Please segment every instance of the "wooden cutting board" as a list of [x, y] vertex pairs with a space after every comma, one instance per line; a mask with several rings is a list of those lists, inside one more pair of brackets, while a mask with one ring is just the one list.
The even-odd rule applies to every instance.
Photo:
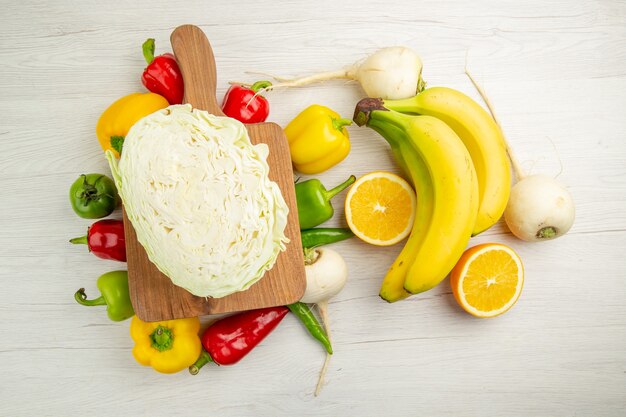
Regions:
[[[293, 303], [303, 296], [306, 283], [292, 168], [287, 140], [281, 127], [272, 122], [246, 125], [252, 144], [265, 143], [269, 148], [270, 179], [277, 183], [289, 208], [288, 223], [285, 232], [290, 241], [286, 250], [280, 254], [273, 268], [265, 274], [263, 278], [247, 290], [217, 299], [197, 297], [180, 287], [176, 286], [150, 262], [144, 249], [138, 242], [132, 225], [124, 213], [123, 217], [125, 230], [130, 296], [136, 315], [144, 321], [157, 321], [246, 310]], [[204, 33], [197, 26], [185, 25], [177, 28], [171, 35], [171, 43], [185, 80], [185, 102], [216, 115], [224, 116], [216, 98], [216, 67], [211, 47]]]

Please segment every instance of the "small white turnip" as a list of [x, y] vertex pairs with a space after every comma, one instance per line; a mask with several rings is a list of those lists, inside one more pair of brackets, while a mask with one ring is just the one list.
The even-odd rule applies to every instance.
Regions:
[[306, 303], [311, 303], [318, 304], [327, 301], [341, 291], [345, 285], [348, 275], [347, 265], [343, 258], [336, 251], [326, 248], [316, 248], [312, 254], [307, 254], [307, 259], [305, 264], [306, 278], [307, 283], [305, 292], [300, 301]]
[[527, 241], [543, 241], [556, 238], [568, 232], [573, 224], [575, 217], [575, 210], [573, 200], [569, 192], [560, 183], [550, 176], [542, 175], [532, 175], [522, 179], [512, 187], [507, 207], [504, 213], [506, 223], [513, 234], [520, 239]]

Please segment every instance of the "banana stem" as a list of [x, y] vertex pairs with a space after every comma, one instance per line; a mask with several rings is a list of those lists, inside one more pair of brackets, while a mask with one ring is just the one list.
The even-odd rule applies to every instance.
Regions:
[[[329, 340], [332, 344], [332, 340], [330, 331], [328, 311], [328, 301], [327, 300], [317, 303], [317, 307], [321, 317], [323, 325]], [[317, 397], [321, 391], [323, 385], [324, 379], [329, 363], [331, 355], [326, 352], [326, 356], [318, 378], [318, 380], [314, 394]]]
[[497, 117], [494, 109], [488, 97], [483, 89], [470, 73], [466, 64], [465, 69], [465, 73], [468, 77], [482, 98], [490, 112], [494, 120], [500, 129], [503, 135], [506, 150], [510, 160], [514, 172], [518, 182], [526, 176], [522, 168], [514, 154], [507, 140], [503, 130], [502, 126]]

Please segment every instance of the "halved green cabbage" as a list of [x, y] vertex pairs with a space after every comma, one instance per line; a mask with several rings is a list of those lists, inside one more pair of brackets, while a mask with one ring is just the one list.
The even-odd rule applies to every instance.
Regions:
[[176, 105], [156, 112], [138, 121], [130, 130], [124, 141], [121, 157], [118, 162], [110, 151], [106, 154], [128, 217], [135, 229], [138, 240], [145, 249], [150, 260], [177, 285], [198, 296], [221, 297], [246, 289], [259, 280], [273, 265], [288, 241], [284, 233], [287, 222], [288, 209], [277, 184], [268, 179], [269, 167], [266, 161], [269, 151], [265, 144], [252, 145], [244, 125], [234, 119], [215, 116], [187, 105]]

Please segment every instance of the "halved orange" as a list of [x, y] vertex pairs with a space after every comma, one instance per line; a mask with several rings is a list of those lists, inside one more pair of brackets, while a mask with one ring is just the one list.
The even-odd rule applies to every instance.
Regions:
[[416, 208], [416, 198], [415, 193], [409, 184], [402, 178], [397, 175], [388, 172], [376, 171], [363, 176], [354, 183], [347, 194], [345, 204], [345, 211], [347, 223], [356, 236], [368, 243], [379, 246], [387, 246], [395, 244], [409, 235], [413, 224]]
[[477, 317], [484, 318], [494, 317], [508, 311], [517, 301], [523, 288], [524, 274], [523, 265], [518, 255], [508, 246], [496, 243], [488, 243], [478, 245], [466, 250], [451, 272], [450, 281], [454, 296], [461, 307], [469, 313]]

